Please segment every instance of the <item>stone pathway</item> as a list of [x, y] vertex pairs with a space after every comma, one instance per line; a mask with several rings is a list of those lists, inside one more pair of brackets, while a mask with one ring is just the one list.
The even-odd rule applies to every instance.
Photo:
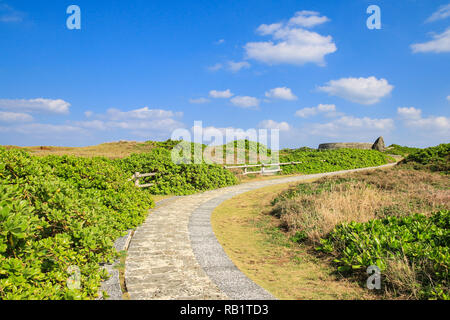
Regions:
[[[224, 201], [242, 193], [268, 186], [311, 179], [327, 176], [372, 169], [375, 168], [365, 168], [336, 172], [290, 177], [247, 183], [193, 195], [171, 199], [152, 210], [144, 224], [137, 228], [129, 246], [126, 264], [125, 278], [127, 290], [132, 300], [181, 300], [262, 299], [275, 299], [272, 295], [254, 283], [238, 270], [226, 254], [214, 235], [210, 222], [210, 217], [213, 210]], [[389, 167], [396, 164], [389, 164], [376, 168]]]

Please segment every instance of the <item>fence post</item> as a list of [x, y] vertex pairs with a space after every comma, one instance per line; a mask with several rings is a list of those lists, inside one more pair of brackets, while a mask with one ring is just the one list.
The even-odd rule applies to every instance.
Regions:
[[136, 181], [135, 179], [135, 186], [138, 187], [139, 185], [139, 178], [140, 174], [141, 173], [137, 172], [135, 174]]

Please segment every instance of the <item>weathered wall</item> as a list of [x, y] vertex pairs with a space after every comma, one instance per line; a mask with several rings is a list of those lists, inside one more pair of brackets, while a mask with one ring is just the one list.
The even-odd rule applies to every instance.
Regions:
[[368, 149], [372, 149], [373, 144], [371, 143], [327, 143], [319, 145], [319, 150], [328, 150], [348, 148], [355, 149], [362, 149], [366, 150]]

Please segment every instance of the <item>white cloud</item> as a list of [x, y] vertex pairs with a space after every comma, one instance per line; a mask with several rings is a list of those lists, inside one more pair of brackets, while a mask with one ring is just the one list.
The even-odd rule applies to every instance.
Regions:
[[326, 17], [319, 17], [317, 13], [302, 11], [295, 16], [287, 23], [277, 23], [268, 25], [264, 24], [258, 27], [257, 32], [263, 36], [271, 36], [274, 41], [256, 42], [248, 42], [245, 46], [246, 53], [248, 57], [271, 65], [285, 63], [289, 64], [302, 65], [308, 63], [315, 63], [321, 66], [325, 65], [324, 57], [328, 54], [334, 53], [337, 49], [331, 36], [323, 36], [315, 32], [309, 31], [297, 26], [311, 27], [319, 24], [325, 22]]
[[317, 12], [313, 11], [309, 11], [303, 10], [305, 11], [300, 11], [296, 13], [294, 17], [289, 20], [289, 24], [308, 28], [328, 22], [329, 20], [328, 18], [324, 16], [319, 16], [321, 15]]
[[450, 118], [442, 116], [430, 116], [426, 118], [422, 117], [422, 111], [413, 107], [409, 108], [398, 108], [397, 112], [404, 121], [406, 126], [417, 129], [426, 129], [427, 133], [432, 132], [439, 132], [448, 135], [450, 134]]
[[331, 95], [340, 97], [353, 102], [367, 105], [374, 104], [380, 101], [380, 99], [390, 94], [394, 87], [395, 86], [390, 85], [386, 79], [376, 79], [374, 76], [366, 78], [344, 78], [337, 80], [332, 80], [327, 83], [326, 86], [320, 87], [318, 89]]
[[85, 121], [75, 122], [75, 125], [88, 129], [101, 130], [106, 130], [107, 128], [107, 126], [105, 122], [100, 120], [93, 120], [91, 121]]
[[358, 118], [351, 116], [344, 116], [334, 122], [346, 127], [355, 128], [359, 128], [378, 129], [382, 130], [391, 129], [394, 127], [394, 121], [391, 119], [373, 119], [366, 117], [362, 118]]
[[450, 18], [450, 4], [449, 4], [441, 6], [436, 12], [434, 12], [426, 21], [427, 23], [436, 21], [448, 18], [449, 16]]
[[34, 123], [26, 124], [11, 128], [14, 131], [24, 134], [39, 135], [64, 134], [71, 133], [69, 134], [80, 133], [86, 133], [85, 130], [77, 126], [63, 124], [61, 125]]
[[[7, 123], [6, 126], [0, 126], [0, 131], [5, 132], [10, 132], [25, 135], [19, 139], [30, 141], [34, 144], [46, 145], [58, 142], [63, 144], [68, 141], [73, 141], [77, 142], [77, 136], [82, 135], [85, 137], [97, 137], [104, 136], [107, 131], [108, 140], [111, 136], [120, 137], [129, 137], [138, 136], [148, 139], [152, 138], [163, 139], [167, 139], [174, 130], [186, 127], [178, 118], [183, 116], [183, 112], [175, 112], [170, 110], [152, 109], [145, 107], [128, 111], [124, 111], [117, 109], [110, 109], [103, 113], [94, 113], [91, 111], [85, 111], [86, 121], [70, 121], [60, 124], [35, 123], [23, 124], [17, 123], [20, 121], [33, 121], [32, 115], [9, 112], [0, 112], [0, 122], [7, 122], [1, 120], [7, 120], [14, 123]], [[9, 135], [12, 137], [19, 137], [15, 135]], [[6, 135], [0, 135], [4, 139]]]
[[300, 110], [296, 111], [296, 116], [303, 118], [306, 118], [317, 114], [318, 112], [316, 108], [314, 107], [310, 108], [304, 108]]
[[189, 102], [192, 104], [202, 104], [210, 102], [210, 100], [206, 98], [199, 98], [195, 99], [189, 99]]
[[209, 96], [213, 98], [229, 98], [233, 96], [234, 94], [229, 90], [231, 89], [228, 89], [224, 91], [211, 90], [209, 93]]
[[52, 113], [65, 114], [69, 113], [70, 103], [60, 99], [50, 99], [39, 98], [35, 99], [0, 99], [0, 109], [11, 111], [28, 112], [43, 112]]
[[153, 135], [156, 133], [162, 135], [167, 134], [178, 128], [183, 128], [185, 124], [175, 119], [182, 116], [183, 112], [176, 112], [168, 110], [156, 109], [150, 109], [147, 107], [142, 108], [129, 111], [122, 111], [118, 109], [108, 109], [105, 114], [96, 114], [96, 119], [85, 121], [78, 121], [73, 123], [74, 125], [84, 129], [96, 130], [100, 131], [109, 130], [123, 130], [139, 136]]
[[286, 100], [296, 100], [298, 99], [292, 92], [290, 88], [284, 87], [278, 87], [280, 88], [275, 88], [265, 93], [265, 96], [268, 98], [274, 98]]
[[10, 122], [14, 123], [21, 122], [29, 122], [33, 120], [33, 118], [31, 115], [24, 113], [5, 112], [1, 112], [0, 110], [0, 122]]
[[163, 134], [170, 134], [173, 130], [184, 127], [184, 124], [174, 119], [170, 118], [164, 119], [145, 120], [131, 121], [105, 121], [99, 120], [85, 121], [75, 122], [74, 125], [81, 128], [93, 130], [102, 131], [108, 130], [109, 131], [114, 129], [127, 131], [139, 136], [143, 136], [156, 133]]
[[447, 30], [440, 34], [433, 34], [433, 40], [423, 43], [412, 44], [411, 46], [413, 53], [417, 53], [422, 52], [422, 53], [429, 52], [435, 53], [450, 52], [450, 28], [447, 28]]
[[223, 63], [218, 63], [212, 66], [208, 67], [208, 70], [214, 72], [224, 69], [233, 73], [236, 73], [243, 69], [247, 69], [251, 67], [250, 63], [249, 63], [245, 61], [240, 61], [236, 62], [231, 60]]
[[251, 65], [248, 62], [244, 61], [239, 62], [229, 61], [228, 63], [228, 67], [231, 72], [237, 72], [241, 70], [242, 69], [246, 69], [250, 68]]
[[425, 129], [430, 130], [434, 130], [450, 132], [450, 118], [441, 116], [437, 117], [433, 116], [431, 116], [427, 118], [422, 118], [414, 120], [409, 120], [407, 123], [408, 126], [412, 127]]
[[24, 15], [22, 12], [16, 10], [12, 7], [4, 3], [0, 2], [0, 22], [5, 23], [15, 23], [23, 21]]
[[85, 117], [89, 118], [93, 116], [94, 113], [91, 111], [85, 111], [84, 113]]
[[208, 67], [208, 70], [214, 72], [219, 70], [223, 68], [223, 65], [220, 63], [218, 63], [212, 66]]
[[408, 120], [415, 119], [420, 119], [422, 115], [422, 111], [413, 107], [408, 108], [406, 107], [402, 108], [398, 108], [397, 110], [397, 113], [404, 119], [410, 119]]
[[260, 35], [267, 36], [265, 35], [270, 35], [281, 29], [283, 26], [283, 24], [281, 23], [276, 23], [268, 25], [264, 24], [260, 25], [257, 29], [257, 31]]
[[236, 105], [237, 106], [245, 108], [258, 107], [260, 102], [258, 98], [247, 96], [236, 96], [230, 100], [232, 104]]
[[359, 118], [351, 116], [343, 116], [326, 124], [314, 124], [310, 126], [310, 134], [331, 137], [352, 137], [355, 139], [359, 139], [363, 137], [370, 137], [374, 135], [379, 135], [388, 132], [394, 128], [394, 121], [388, 118], [382, 119], [374, 119], [367, 117]]
[[332, 104], [319, 104], [317, 108], [319, 112], [331, 112], [336, 111], [336, 106]]
[[183, 115], [181, 112], [176, 112], [159, 109], [150, 109], [147, 107], [142, 108], [124, 112], [114, 108], [107, 110], [107, 115], [108, 119], [116, 121], [125, 120], [140, 120], [157, 119], [175, 117], [179, 117]]
[[219, 45], [225, 43], [225, 40], [223, 39], [219, 39], [219, 40], [214, 43], [214, 44]]
[[273, 120], [263, 120], [265, 121], [261, 121], [258, 126], [261, 128], [268, 129], [277, 129], [281, 131], [288, 131], [291, 129], [290, 125], [286, 122], [277, 122]]
[[336, 106], [333, 104], [320, 104], [316, 107], [308, 108], [306, 108], [296, 111], [296, 116], [303, 118], [307, 118], [311, 116], [318, 115], [316, 114], [322, 113], [326, 114], [328, 116], [335, 116], [339, 114], [336, 111]]
[[447, 100], [450, 101], [450, 94], [448, 97], [447, 95]]
[[112, 128], [117, 128], [127, 130], [131, 130], [134, 132], [143, 131], [141, 130], [148, 131], [162, 131], [169, 132], [178, 128], [183, 128], [184, 126], [182, 123], [171, 118], [167, 118], [165, 119], [160, 119], [141, 121], [121, 121], [115, 122], [111, 121], [106, 123], [107, 127]]

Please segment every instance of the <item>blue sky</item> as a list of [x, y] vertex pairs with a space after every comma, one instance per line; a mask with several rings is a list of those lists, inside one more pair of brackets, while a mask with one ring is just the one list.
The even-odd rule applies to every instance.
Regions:
[[[424, 147], [450, 141], [450, 1], [433, 0], [367, 1], [363, 0], [321, 1], [140, 1], [50, 1], [0, 0], [0, 144], [82, 146], [118, 140], [166, 140], [177, 127], [191, 129], [196, 121], [202, 121], [206, 130], [265, 128], [280, 129], [281, 147], [316, 146], [322, 142], [373, 141], [382, 134], [387, 143]], [[66, 8], [73, 3], [81, 8], [81, 30], [68, 30]], [[382, 29], [369, 30], [366, 25], [368, 5], [378, 5], [381, 11]]]

